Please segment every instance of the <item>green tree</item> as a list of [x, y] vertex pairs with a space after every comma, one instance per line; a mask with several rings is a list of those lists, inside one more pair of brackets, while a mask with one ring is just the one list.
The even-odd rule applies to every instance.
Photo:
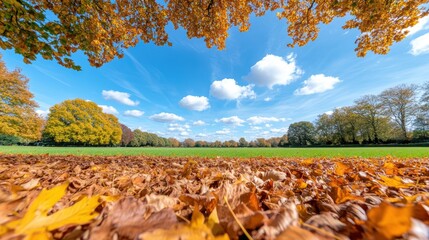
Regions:
[[315, 143], [315, 129], [314, 125], [310, 122], [306, 121], [302, 121], [300, 122], [292, 123], [289, 127], [287, 136], [290, 144], [293, 145], [298, 145], [302, 146], [307, 145], [311, 145]]
[[3, 135], [5, 139], [16, 139], [38, 140], [41, 138], [41, 132], [43, 121], [34, 110], [39, 105], [32, 99], [33, 95], [28, 88], [28, 79], [17, 70], [12, 71], [8, 71], [0, 55], [0, 135]]
[[72, 100], [67, 100], [61, 103], [55, 105], [50, 108], [50, 112], [43, 134], [45, 139], [57, 143], [80, 145], [114, 145], [120, 143], [122, 134], [121, 127], [116, 117], [110, 114], [103, 113], [101, 108], [93, 102], [80, 99], [76, 99]]
[[248, 147], [248, 143], [245, 138], [241, 137], [239, 140], [239, 147]]
[[406, 29], [416, 24], [420, 18], [428, 15], [427, 0], [404, 0], [388, 1], [382, 0], [364, 1], [346, 0], [342, 1], [306, 0], [281, 1], [277, 0], [232, 0], [228, 1], [208, 0], [194, 1], [172, 0], [165, 1], [117, 0], [78, 1], [44, 0], [3, 0], [0, 6], [0, 48], [5, 49], [13, 49], [24, 57], [24, 62], [31, 62], [39, 55], [46, 59], [54, 59], [60, 64], [70, 68], [79, 69], [70, 56], [80, 49], [88, 58], [91, 65], [100, 66], [116, 57], [123, 57], [123, 49], [136, 45], [140, 40], [146, 43], [152, 42], [158, 45], [172, 44], [168, 41], [167, 27], [184, 28], [189, 38], [203, 38], [208, 47], [216, 46], [220, 49], [224, 49], [230, 28], [237, 26], [240, 31], [248, 31], [252, 15], [261, 16], [268, 12], [276, 12], [279, 19], [286, 20], [288, 34], [292, 39], [290, 46], [302, 46], [317, 38], [321, 25], [330, 23], [336, 18], [348, 17], [343, 29], [357, 29], [361, 33], [357, 39], [357, 56], [364, 56], [369, 50], [379, 54], [386, 54], [392, 44], [405, 38], [407, 34]]

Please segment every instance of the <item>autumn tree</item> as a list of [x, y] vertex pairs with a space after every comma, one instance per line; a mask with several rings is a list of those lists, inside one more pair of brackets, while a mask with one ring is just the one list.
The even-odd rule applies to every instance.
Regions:
[[121, 127], [117, 119], [114, 115], [103, 113], [101, 109], [96, 103], [79, 99], [72, 100], [67, 100], [51, 107], [45, 128], [43, 132], [44, 138], [48, 141], [52, 141], [56, 143], [79, 145], [114, 145], [120, 143], [122, 134]]
[[123, 49], [136, 45], [139, 41], [152, 42], [158, 45], [171, 44], [166, 30], [171, 24], [175, 29], [184, 28], [189, 38], [203, 38], [208, 47], [224, 48], [230, 27], [237, 27], [241, 31], [248, 31], [251, 15], [262, 16], [267, 12], [277, 12], [277, 18], [286, 20], [287, 31], [292, 40], [289, 46], [302, 46], [317, 39], [321, 23], [328, 24], [336, 18], [348, 17], [343, 29], [357, 29], [361, 33], [356, 41], [357, 45], [356, 50], [358, 56], [364, 56], [369, 51], [379, 54], [386, 54], [393, 43], [403, 40], [407, 34], [406, 29], [416, 24], [420, 18], [428, 15], [427, 0], [399, 0], [395, 1], [375, 0], [370, 2], [349, 0], [341, 1], [309, 0], [295, 0], [291, 1], [279, 0], [238, 0], [222, 1], [218, 0], [184, 1], [180, 0], [158, 1], [123, 0], [111, 1], [106, 0], [94, 1], [24, 0], [3, 0], [0, 6], [0, 48], [5, 49], [14, 49], [16, 53], [21, 54], [27, 63], [35, 60], [38, 54], [47, 59], [54, 59], [61, 65], [76, 69], [81, 68], [69, 57], [80, 49], [88, 58], [91, 65], [100, 66], [116, 57], [123, 57]]
[[180, 147], [180, 143], [177, 139], [173, 138], [168, 138], [168, 140], [170, 144], [171, 147]]
[[189, 138], [185, 139], [182, 143], [182, 146], [185, 147], [195, 147], [195, 141], [193, 139]]
[[418, 111], [416, 99], [416, 94], [417, 86], [413, 85], [406, 85], [402, 84], [384, 91], [380, 94], [381, 103], [388, 116], [390, 116], [399, 128], [402, 135], [402, 139], [408, 139], [408, 130], [409, 126], [412, 122]]
[[133, 137], [133, 133], [131, 129], [125, 125], [124, 124], [120, 124], [122, 132], [121, 141], [121, 146], [128, 146], [132, 140], [134, 136]]
[[9, 71], [6, 67], [0, 56], [0, 134], [0, 138], [7, 138], [13, 142], [20, 141], [21, 138], [29, 140], [37, 140], [41, 138], [41, 132], [43, 121], [34, 110], [38, 105], [33, 99], [33, 94], [29, 91], [28, 86], [29, 81], [19, 70]]
[[306, 121], [302, 121], [300, 122], [292, 123], [289, 127], [287, 136], [290, 144], [293, 145], [300, 145], [302, 146], [307, 145], [311, 145], [315, 143], [315, 129], [314, 125], [310, 122]]

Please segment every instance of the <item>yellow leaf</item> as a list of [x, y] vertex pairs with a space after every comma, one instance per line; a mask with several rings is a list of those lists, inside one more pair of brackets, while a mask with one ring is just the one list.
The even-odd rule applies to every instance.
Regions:
[[63, 197], [66, 191], [69, 182], [66, 182], [49, 190], [43, 189], [37, 197], [33, 201], [30, 205], [25, 215], [22, 219], [11, 222], [7, 224], [7, 227], [14, 228], [18, 226], [18, 225], [23, 226], [27, 225], [31, 221], [36, 218], [40, 216], [47, 215], [48, 211]]
[[43, 231], [34, 233], [31, 234], [26, 236], [24, 240], [48, 240], [52, 239], [52, 235], [49, 232]]
[[192, 215], [191, 224], [192, 227], [200, 227], [204, 225], [204, 215], [198, 210], [198, 206], [196, 205], [195, 204], [194, 210]]
[[335, 170], [334, 170], [336, 175], [341, 176], [343, 176], [348, 169], [348, 166], [340, 162], [337, 162], [335, 166]]
[[414, 185], [411, 183], [403, 183], [401, 178], [396, 176], [395, 176], [392, 178], [390, 178], [386, 176], [381, 176], [379, 177], [383, 180], [382, 181], [378, 181], [383, 185], [384, 185], [388, 187], [403, 188], [407, 188]]
[[25, 234], [30, 239], [40, 239], [37, 237], [31, 238], [32, 235], [39, 236], [43, 239], [41, 236], [47, 235], [46, 231], [51, 231], [64, 226], [75, 225], [79, 225], [88, 223], [98, 215], [98, 213], [94, 213], [95, 208], [100, 204], [98, 196], [90, 197], [85, 197], [78, 202], [71, 206], [60, 210], [48, 216], [47, 214], [54, 205], [65, 193], [68, 183], [66, 183], [48, 190], [43, 190], [30, 206], [27, 212], [22, 219], [11, 222], [6, 225], [8, 228], [15, 229], [15, 234]]
[[379, 206], [372, 209], [368, 211], [368, 221], [366, 222], [366, 226], [368, 229], [368, 233], [376, 239], [393, 239], [394, 237], [398, 237], [409, 231], [411, 227], [411, 219], [413, 212], [412, 206], [396, 207], [386, 202], [382, 202]]

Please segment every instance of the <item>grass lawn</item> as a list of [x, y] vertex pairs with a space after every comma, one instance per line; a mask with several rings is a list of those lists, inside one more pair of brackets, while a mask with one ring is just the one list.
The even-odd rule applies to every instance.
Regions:
[[63, 155], [99, 155], [106, 156], [129, 155], [167, 156], [190, 156], [213, 157], [219, 156], [226, 157], [256, 157], [260, 156], [269, 157], [351, 157], [355, 156], [360, 157], [383, 157], [389, 155], [395, 157], [429, 157], [429, 147], [368, 147], [336, 148], [131, 148], [109, 147], [44, 147], [22, 146], [0, 146], [0, 153], [7, 154], [40, 154]]

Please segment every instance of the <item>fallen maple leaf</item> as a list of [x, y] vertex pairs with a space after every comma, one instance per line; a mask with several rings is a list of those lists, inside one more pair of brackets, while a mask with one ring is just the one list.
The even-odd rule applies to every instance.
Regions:
[[368, 220], [365, 224], [366, 229], [367, 239], [371, 239], [384, 240], [393, 239], [394, 237], [398, 237], [408, 232], [411, 228], [412, 224], [411, 219], [413, 212], [412, 206], [396, 207], [386, 202], [382, 202], [378, 207], [373, 208], [367, 212]]
[[65, 194], [68, 183], [64, 183], [49, 190], [43, 189], [33, 202], [32, 202], [23, 218], [6, 224], [6, 227], [10, 229], [14, 229], [16, 234], [22, 234], [27, 235], [29, 239], [35, 239], [46, 238], [49, 234], [48, 232], [64, 226], [76, 225], [80, 225], [88, 223], [93, 219], [99, 215], [93, 211], [100, 203], [98, 202], [99, 196], [89, 197], [83, 197], [80, 201], [69, 207], [60, 210], [50, 215], [47, 215], [50, 210]]

